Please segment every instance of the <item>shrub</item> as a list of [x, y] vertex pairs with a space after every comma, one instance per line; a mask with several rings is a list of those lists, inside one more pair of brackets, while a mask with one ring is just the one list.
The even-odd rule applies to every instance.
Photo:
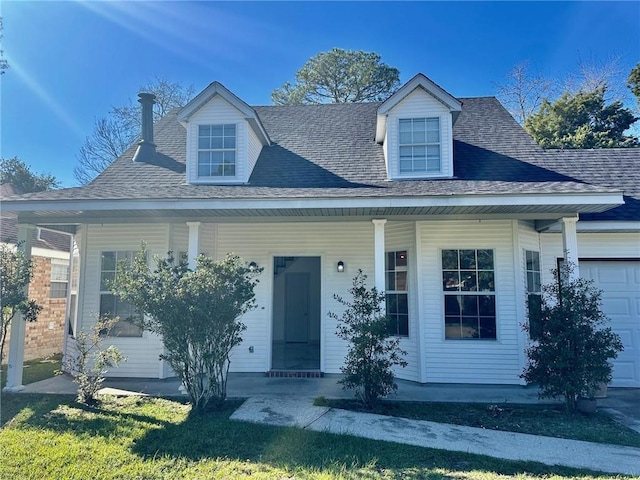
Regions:
[[[610, 328], [603, 325], [609, 320], [601, 310], [601, 291], [594, 288], [593, 281], [571, 278], [571, 274], [575, 267], [567, 263], [558, 270], [553, 270], [554, 282], [543, 286], [540, 313], [540, 331], [535, 341], [527, 350], [528, 364], [521, 376], [529, 383], [536, 383], [540, 386], [540, 398], [563, 397], [568, 411], [576, 410], [578, 396], [592, 397], [601, 383], [608, 383], [611, 379], [612, 367], [608, 361], [616, 357], [623, 347], [619, 337]], [[525, 331], [530, 329], [525, 325]]]
[[372, 408], [377, 401], [397, 389], [392, 368], [397, 365], [404, 367], [408, 364], [402, 357], [407, 354], [399, 346], [400, 338], [390, 336], [387, 317], [383, 310], [384, 293], [375, 288], [367, 289], [365, 284], [367, 276], [359, 270], [349, 291], [354, 299], [350, 302], [335, 294], [335, 299], [346, 308], [341, 318], [334, 313], [329, 313], [330, 317], [338, 320], [337, 336], [350, 343], [345, 363], [341, 368], [344, 378], [339, 381], [345, 389], [355, 389], [356, 395], [367, 408]]
[[36, 321], [38, 315], [42, 309], [34, 300], [29, 300], [26, 292], [26, 288], [32, 279], [34, 266], [32, 262], [20, 248], [20, 244], [15, 248], [10, 245], [2, 244], [0, 248], [0, 312], [1, 316], [0, 335], [0, 365], [4, 357], [4, 347], [11, 321], [17, 313], [22, 314], [24, 320], [29, 322]]
[[104, 349], [103, 342], [106, 333], [119, 321], [118, 317], [112, 318], [102, 317], [92, 327], [90, 331], [79, 331], [75, 336], [76, 355], [63, 361], [63, 370], [72, 375], [74, 383], [78, 384], [77, 401], [91, 406], [96, 403], [96, 396], [102, 384], [109, 369], [118, 366], [118, 364], [126, 359], [113, 344]]
[[257, 282], [255, 278], [263, 269], [250, 269], [237, 256], [229, 255], [223, 260], [217, 262], [203, 255], [198, 256], [195, 270], [190, 270], [184, 258], [177, 262], [170, 251], [167, 258], [154, 257], [155, 268], [152, 272], [147, 263], [146, 249], [144, 245], [130, 267], [120, 264], [112, 287], [116, 295], [133, 304], [142, 315], [142, 327], [162, 337], [166, 351], [161, 357], [167, 361], [183, 383], [194, 409], [219, 408], [226, 397], [226, 387], [231, 350], [242, 342], [241, 332], [247, 328], [239, 319], [243, 314], [256, 307], [254, 289]]

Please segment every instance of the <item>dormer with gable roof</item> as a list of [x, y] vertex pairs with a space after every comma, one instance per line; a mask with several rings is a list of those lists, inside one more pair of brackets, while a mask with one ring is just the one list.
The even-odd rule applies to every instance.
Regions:
[[186, 182], [192, 184], [238, 184], [247, 183], [263, 146], [268, 146], [271, 142], [256, 113], [252, 108], [218, 82], [213, 82], [178, 112], [178, 120], [187, 129], [186, 152]]
[[383, 146], [388, 178], [393, 179], [449, 178], [453, 177], [453, 125], [461, 111], [462, 103], [422, 74], [418, 74], [380, 105], [377, 112], [376, 133], [375, 140]]

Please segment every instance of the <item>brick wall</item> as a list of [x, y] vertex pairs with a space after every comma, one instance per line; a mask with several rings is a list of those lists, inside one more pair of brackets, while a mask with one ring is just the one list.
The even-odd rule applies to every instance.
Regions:
[[[65, 326], [66, 298], [50, 298], [51, 259], [45, 257], [33, 256], [32, 260], [34, 264], [34, 275], [29, 288], [29, 298], [34, 300], [43, 307], [36, 322], [29, 322], [26, 326], [25, 349], [24, 359], [28, 360], [50, 356], [62, 352], [63, 334]], [[9, 349], [9, 337], [5, 343], [5, 362]]]

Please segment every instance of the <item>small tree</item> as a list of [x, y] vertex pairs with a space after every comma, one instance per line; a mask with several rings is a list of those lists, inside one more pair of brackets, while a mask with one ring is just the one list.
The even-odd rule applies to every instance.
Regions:
[[38, 315], [42, 308], [33, 300], [29, 300], [25, 290], [29, 284], [33, 275], [33, 264], [21, 249], [3, 243], [0, 247], [0, 306], [2, 322], [0, 333], [0, 364], [4, 357], [4, 348], [10, 324], [16, 314], [21, 313], [25, 321], [36, 321]]
[[570, 278], [575, 267], [567, 262], [558, 270], [553, 270], [555, 281], [542, 287], [543, 292], [540, 311], [541, 329], [536, 342], [527, 349], [528, 364], [521, 376], [529, 383], [537, 383], [540, 388], [540, 398], [564, 397], [566, 406], [569, 411], [575, 411], [578, 397], [585, 396], [592, 397], [601, 383], [608, 383], [611, 379], [612, 367], [607, 361], [616, 357], [623, 347], [619, 337], [608, 327], [603, 326], [609, 320], [601, 310], [601, 291], [594, 288], [592, 280]]
[[219, 407], [226, 398], [226, 386], [232, 348], [242, 342], [241, 332], [247, 327], [238, 320], [245, 313], [256, 307], [254, 289], [257, 282], [256, 276], [262, 269], [249, 269], [238, 256], [230, 255], [218, 262], [202, 255], [198, 256], [196, 270], [190, 270], [184, 260], [176, 261], [170, 251], [167, 258], [155, 257], [155, 269], [151, 271], [147, 263], [146, 249], [144, 245], [130, 267], [120, 264], [113, 287], [115, 293], [124, 300], [133, 304], [143, 316], [143, 327], [161, 336], [167, 353], [160, 356], [169, 363], [185, 387], [194, 408]]
[[353, 285], [349, 291], [354, 299], [350, 302], [337, 295], [333, 298], [346, 307], [341, 317], [334, 313], [329, 313], [330, 317], [338, 320], [337, 336], [350, 343], [345, 363], [341, 370], [345, 377], [339, 381], [345, 389], [356, 389], [356, 395], [367, 408], [372, 408], [377, 401], [397, 389], [392, 368], [397, 365], [404, 367], [408, 364], [402, 357], [407, 354], [399, 346], [400, 338], [390, 336], [387, 317], [383, 310], [384, 293], [375, 288], [367, 289], [366, 284], [367, 277], [360, 269], [353, 280]]
[[111, 318], [105, 317], [99, 319], [92, 327], [90, 331], [79, 331], [75, 337], [76, 356], [65, 360], [63, 369], [71, 374], [74, 382], [78, 384], [77, 400], [88, 405], [96, 404], [96, 396], [104, 380], [106, 374], [110, 368], [117, 367], [119, 363], [126, 360], [119, 350], [112, 344], [104, 350], [103, 345], [104, 335], [119, 321], [119, 317]]

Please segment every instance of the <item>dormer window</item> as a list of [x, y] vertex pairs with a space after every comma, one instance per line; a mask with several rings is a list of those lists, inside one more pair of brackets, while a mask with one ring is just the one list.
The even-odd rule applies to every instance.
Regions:
[[217, 124], [213, 125], [198, 125], [198, 177], [234, 177], [236, 174], [236, 124]]
[[441, 173], [440, 120], [437, 116], [432, 118], [419, 118], [399, 119], [399, 175], [408, 174], [431, 173]]

